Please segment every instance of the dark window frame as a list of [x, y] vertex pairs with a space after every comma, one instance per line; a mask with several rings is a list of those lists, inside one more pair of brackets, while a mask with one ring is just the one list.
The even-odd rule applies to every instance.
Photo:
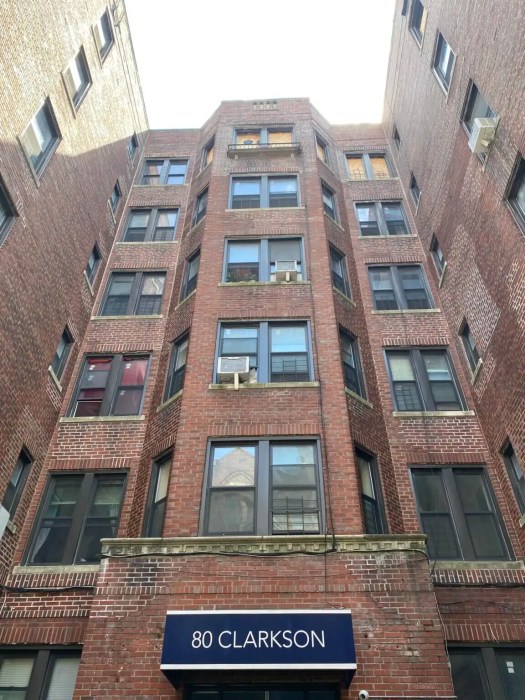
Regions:
[[[186, 184], [188, 173], [189, 159], [185, 158], [163, 158], [146, 158], [143, 163], [139, 184], [143, 186], [180, 186]], [[168, 182], [170, 175], [170, 167], [173, 165], [185, 165], [184, 175], [177, 175], [173, 177], [182, 178], [182, 182], [178, 182], [172, 183]], [[162, 166], [158, 176], [148, 175], [146, 171], [149, 165], [160, 165]], [[145, 178], [154, 178], [153, 182], [149, 180], [145, 182]]]
[[9, 482], [7, 486], [1, 502], [3, 506], [9, 513], [9, 519], [12, 520], [15, 514], [19, 503], [22, 497], [25, 486], [34, 461], [31, 455], [27, 449], [23, 446], [18, 457]]
[[[82, 45], [79, 50], [63, 72], [63, 77], [68, 97], [75, 112], [79, 109], [92, 84], [92, 80], [90, 71], [85, 52]], [[80, 84], [77, 88], [74, 84], [72, 66], [75, 66], [77, 72], [81, 80]]]
[[20, 692], [25, 692], [24, 698], [34, 700], [47, 700], [49, 688], [52, 680], [56, 660], [63, 658], [78, 658], [80, 664], [81, 648], [73, 646], [54, 646], [38, 647], [30, 645], [22, 647], [0, 647], [0, 667], [4, 660], [20, 658], [34, 658], [28, 686], [19, 688]]
[[128, 143], [127, 148], [128, 155], [130, 162], [133, 162], [139, 147], [139, 143], [138, 138], [136, 133], [133, 133]]
[[412, 3], [410, 11], [409, 26], [410, 30], [416, 41], [419, 47], [421, 47], [425, 33], [427, 16], [428, 14], [426, 9], [421, 0], [412, 0]]
[[[414, 263], [412, 264], [386, 265], [368, 265], [368, 274], [372, 297], [373, 306], [375, 310], [386, 310], [378, 308], [378, 300], [376, 297], [372, 278], [373, 272], [378, 271], [388, 270], [392, 284], [393, 301], [395, 302], [395, 306], [388, 310], [396, 311], [401, 310], [408, 311], [424, 309], [431, 309], [435, 307], [426, 276], [424, 268], [420, 263]], [[427, 306], [410, 306], [402, 280], [401, 271], [407, 269], [417, 269], [421, 285], [418, 289], [422, 289], [426, 296]]]
[[[450, 44], [446, 41], [442, 33], [438, 30], [437, 32], [432, 61], [432, 71], [444, 91], [448, 96], [453, 77], [456, 58], [456, 54], [451, 48]], [[445, 73], [440, 66], [443, 56], [447, 54], [447, 47], [450, 52]]]
[[[438, 556], [438, 552], [433, 552], [432, 533], [427, 535], [427, 548], [431, 559], [441, 559], [459, 561], [506, 561], [514, 559], [509, 537], [494, 493], [489, 475], [485, 466], [481, 465], [410, 465], [410, 477], [417, 511], [422, 530], [424, 533], [423, 518], [424, 513], [448, 516], [451, 524], [450, 531], [454, 538], [457, 556]], [[488, 558], [484, 556], [477, 558], [475, 550], [475, 541], [470, 533], [467, 518], [477, 515], [478, 511], [469, 511], [462, 505], [460, 492], [455, 479], [456, 474], [480, 475], [482, 489], [489, 510], [482, 510], [478, 512], [491, 515], [502, 551], [502, 555]], [[439, 475], [446, 510], [440, 511], [436, 510], [422, 511], [415, 479], [415, 474]]]
[[[394, 411], [402, 413], [411, 412], [431, 412], [464, 411], [468, 409], [462, 392], [448, 348], [439, 346], [427, 346], [425, 347], [399, 347], [384, 349], [385, 359], [391, 392], [392, 399], [394, 406]], [[446, 381], [452, 385], [455, 394], [457, 406], [453, 408], [440, 408], [438, 404], [452, 402], [436, 402], [432, 392], [432, 382], [425, 368], [424, 359], [425, 354], [441, 354], [445, 359], [449, 377]], [[389, 359], [392, 355], [408, 355], [413, 375], [413, 380], [401, 380], [405, 383], [415, 384], [417, 397], [421, 407], [408, 409], [399, 408], [395, 386], [399, 380], [394, 380]]]
[[[200, 265], [200, 247], [186, 259], [185, 263], [183, 279], [179, 300], [180, 303], [196, 290]], [[197, 260], [197, 268], [192, 275], [192, 266]]]
[[[517, 223], [522, 232], [525, 233], [525, 159], [519, 152], [509, 183], [505, 199], [512, 212]], [[523, 195], [521, 192], [523, 189]], [[523, 204], [521, 201], [523, 198]]]
[[[228, 279], [231, 273], [228, 266], [235, 264], [229, 261], [230, 246], [233, 244], [258, 244], [259, 248], [258, 255], [256, 279], [244, 281], [263, 282], [270, 282], [277, 283], [273, 278], [276, 272], [272, 272], [272, 265], [270, 248], [273, 242], [298, 242], [300, 251], [300, 259], [295, 260], [297, 267], [298, 277], [298, 281], [303, 281], [306, 279], [304, 238], [301, 236], [274, 236], [267, 238], [228, 238], [225, 240], [223, 269], [221, 278], [224, 283], [239, 284], [239, 280], [234, 280]], [[253, 276], [255, 276], [255, 261], [246, 261], [247, 266], [251, 264], [253, 270]]]
[[433, 261], [439, 276], [442, 277], [444, 273], [447, 263], [440, 245], [436, 235], [432, 234], [430, 246], [430, 250]]
[[[347, 257], [333, 245], [329, 243], [330, 267], [332, 286], [345, 296], [351, 299], [352, 295], [347, 266]], [[335, 266], [339, 266], [340, 273], [336, 271]]]
[[[299, 173], [293, 173], [289, 174], [283, 173], [271, 173], [269, 174], [235, 174], [231, 176], [230, 183], [228, 205], [229, 209], [242, 211], [244, 209], [269, 209], [276, 208], [291, 209], [301, 207]], [[292, 205], [283, 207], [271, 206], [270, 182], [274, 180], [290, 180], [295, 178], [296, 188], [295, 192], [296, 198], [296, 203]], [[236, 181], [246, 180], [259, 181], [259, 195], [251, 195], [252, 201], [258, 197], [259, 202], [258, 206], [242, 207], [234, 205], [242, 201], [237, 198], [243, 195], [234, 195], [234, 186]]]
[[[167, 270], [130, 270], [119, 269], [112, 270], [108, 278], [102, 302], [101, 303], [98, 315], [102, 317], [107, 316], [141, 316], [160, 315], [162, 311], [162, 307], [167, 274]], [[118, 276], [131, 276], [135, 276], [128, 297], [127, 307], [125, 313], [105, 313], [110, 297], [116, 295], [110, 295], [112, 282], [116, 280]], [[147, 295], [143, 293], [144, 281], [149, 276], [164, 276], [163, 290], [160, 295]], [[158, 302], [159, 309], [153, 314], [145, 314], [139, 313], [141, 301], [146, 296], [154, 296], [159, 297]], [[127, 295], [122, 295], [123, 298]]]
[[[468, 86], [460, 119], [463, 127], [469, 136], [472, 133], [473, 123], [474, 118], [486, 118], [495, 117], [496, 114], [488, 104], [477, 86], [473, 80], [470, 80]], [[480, 101], [486, 105], [486, 109], [483, 109], [483, 114], [478, 114], [474, 113], [474, 109], [476, 106], [476, 101], [479, 96]], [[480, 155], [487, 155], [485, 154], [477, 154]]]
[[[324, 487], [320, 441], [318, 437], [273, 437], [264, 437], [233, 439], [213, 439], [208, 441], [201, 504], [199, 532], [205, 536], [214, 536], [219, 534], [240, 535], [247, 534], [273, 536], [278, 535], [300, 536], [305, 534], [304, 530], [292, 529], [287, 531], [280, 529], [273, 531], [272, 520], [272, 495], [273, 487], [271, 473], [271, 449], [274, 445], [311, 446], [314, 459], [315, 484], [302, 487], [309, 490], [315, 489], [316, 497], [316, 507], [300, 512], [316, 512], [319, 526], [315, 533], [309, 530], [310, 534], [319, 534], [325, 532], [325, 514]], [[254, 531], [250, 533], [239, 530], [221, 533], [210, 531], [208, 526], [211, 507], [210, 496], [213, 489], [219, 490], [233, 487], [212, 487], [213, 468], [212, 461], [215, 447], [244, 447], [255, 447], [254, 466], [254, 485], [241, 487], [245, 491], [249, 490], [254, 493], [253, 504]], [[282, 511], [286, 514], [293, 511]]]
[[339, 224], [340, 220], [336, 192], [321, 179], [321, 189], [323, 206], [323, 210], [326, 215], [336, 223]]
[[[341, 361], [345, 388], [366, 400], [366, 392], [360, 356], [360, 349], [357, 337], [344, 328], [339, 327], [339, 338]], [[350, 354], [353, 364], [344, 359]]]
[[114, 215], [117, 211], [120, 203], [122, 199], [122, 190], [119, 181], [117, 180], [108, 199], [111, 211]]
[[[359, 230], [359, 235], [362, 237], [387, 236], [408, 236], [412, 235], [408, 220], [402, 200], [381, 200], [379, 201], [364, 201], [354, 202], [354, 207], [356, 220]], [[361, 224], [358, 212], [360, 206], [375, 207], [376, 220], [378, 233], [364, 233]], [[399, 206], [402, 219], [397, 220], [403, 222], [404, 233], [390, 232], [387, 218], [384, 211], [385, 206]]]
[[0, 244], [5, 240], [18, 214], [17, 210], [2, 178], [0, 176], [0, 210], [1, 214], [0, 223]]
[[[256, 379], [256, 383], [271, 383], [277, 386], [282, 383], [309, 382], [315, 381], [312, 344], [311, 325], [309, 320], [299, 320], [295, 319], [289, 320], [280, 319], [268, 320], [251, 320], [243, 321], [220, 321], [218, 324], [213, 378], [213, 382], [217, 383], [218, 358], [232, 356], [231, 353], [221, 351], [224, 336], [223, 331], [227, 329], [236, 328], [240, 329], [257, 328], [256, 347], [256, 368]], [[305, 352], [290, 354], [306, 354], [306, 370], [300, 374], [308, 374], [308, 378], [277, 381], [272, 376], [272, 357], [271, 334], [272, 329], [282, 327], [291, 327], [289, 326], [305, 328]], [[234, 356], [245, 356], [240, 353]]]
[[398, 151], [400, 150], [401, 144], [401, 138], [397, 127], [395, 123], [394, 122], [392, 129], [392, 139]]
[[[34, 176], [37, 180], [41, 177], [62, 139], [62, 137], [49, 96], [36, 112], [27, 126], [20, 135], [19, 139], [26, 158], [30, 168]], [[38, 117], [42, 113], [45, 117], [46, 125], [51, 135], [51, 138], [43, 150], [37, 155], [32, 155], [29, 149], [29, 142], [32, 138], [36, 140], [35, 131], [35, 127]]]
[[416, 178], [413, 172], [411, 172], [409, 186], [409, 190], [417, 212], [420, 203], [421, 197], [421, 190], [419, 186]]
[[[122, 235], [121, 242], [130, 243], [159, 243], [172, 242], [176, 240], [176, 233], [179, 217], [179, 207], [168, 208], [159, 207], [153, 208], [132, 208], [129, 212], [128, 218]], [[173, 227], [160, 227], [158, 224], [160, 216], [166, 213], [175, 215], [175, 223]], [[134, 214], [142, 214], [147, 214], [148, 218], [146, 227], [130, 227]], [[128, 233], [134, 230], [142, 231], [144, 228], [144, 238], [141, 240], [127, 240]], [[158, 229], [167, 230], [173, 230], [173, 234], [171, 238], [156, 238]]]
[[114, 406], [120, 386], [120, 382], [123, 370], [123, 365], [126, 361], [141, 360], [146, 360], [147, 362], [143, 385], [138, 385], [129, 388], [143, 387], [137, 413], [133, 414], [123, 414], [122, 418], [128, 415], [141, 415], [144, 403], [151, 360], [151, 353], [134, 352], [117, 354], [105, 353], [88, 353], [84, 355], [73, 394], [69, 406], [67, 416], [75, 417], [78, 409], [79, 397], [82, 388], [82, 379], [90, 360], [103, 359], [110, 359], [110, 363], [106, 382], [103, 388], [103, 393], [98, 414], [91, 417], [100, 418], [108, 416], [121, 415], [113, 413]]
[[[349, 180], [353, 181], [376, 180], [383, 181], [387, 179], [395, 177], [394, 167], [385, 151], [371, 151], [369, 152], [345, 152], [345, 158]], [[349, 168], [348, 158], [360, 158], [362, 162], [366, 178], [353, 177]], [[380, 178], [376, 177], [372, 163], [373, 158], [383, 158], [387, 167], [389, 173], [388, 178]]]
[[93, 28], [94, 35], [97, 52], [102, 63], [104, 62], [115, 42], [115, 37], [109, 9], [106, 9], [97, 21]]
[[[316, 154], [318, 159], [330, 168], [330, 150], [327, 141], [316, 132], [315, 131], [315, 136]], [[320, 151], [322, 152], [323, 156], [320, 156]]]
[[[57, 379], [60, 380], [67, 364], [70, 354], [74, 344], [74, 339], [72, 334], [67, 325], [66, 324], [63, 331], [58, 345], [50, 364], [50, 368]], [[61, 354], [58, 353], [61, 343], [63, 343], [63, 350]]]
[[[180, 392], [183, 388], [186, 369], [188, 350], [189, 352], [189, 333], [186, 332], [173, 341], [171, 349], [164, 396], [164, 401], [166, 401]], [[179, 361], [179, 357], [181, 350], [185, 346], [184, 364], [175, 369]]]
[[509, 439], [502, 450], [502, 455], [511, 484], [521, 513], [525, 515], [525, 473], [517, 457], [512, 444]]
[[207, 212], [209, 189], [207, 185], [195, 198], [191, 223], [192, 228], [205, 218]]
[[[91, 288], [95, 279], [102, 260], [101, 254], [98, 245], [95, 243], [93, 247], [89, 258], [84, 271], [88, 282]], [[90, 262], [93, 258], [93, 263]]]
[[469, 325], [466, 319], [463, 319], [460, 329], [459, 334], [470, 368], [473, 373], [475, 372], [481, 360], [481, 358]]
[[[479, 695], [479, 683], [476, 683], [475, 691], [478, 692], [477, 700], [506, 700], [508, 696], [502, 679], [501, 666], [497, 657], [512, 654], [525, 654], [525, 647], [519, 643], [500, 645], [494, 648], [488, 644], [482, 645], [468, 645], [455, 643], [448, 645], [448, 654], [450, 659], [452, 676], [454, 681], [455, 667], [454, 658], [460, 655], [474, 657], [479, 679], [484, 696]], [[471, 676], [468, 680], [469, 690], [473, 688]], [[461, 696], [457, 695], [459, 700]]]
[[[95, 521], [106, 520], [114, 520], [113, 529], [116, 537], [120, 525], [127, 484], [128, 471], [116, 470], [106, 471], [87, 471], [49, 472], [39, 507], [28, 542], [24, 559], [24, 565], [40, 565], [44, 566], [98, 564], [100, 560], [98, 553], [94, 560], [86, 561], [77, 561], [77, 557], [84, 538], [87, 521], [91, 519], [101, 526]], [[77, 498], [70, 517], [70, 525], [63, 546], [63, 552], [59, 562], [43, 562], [34, 559], [39, 554], [35, 550], [39, 533], [46, 528], [43, 521], [60, 521], [60, 516], [45, 516], [53, 495], [55, 484], [68, 478], [72, 478], [82, 476]], [[89, 514], [93, 505], [98, 485], [107, 481], [113, 481], [120, 481], [121, 486], [118, 516], [95, 516]]]
[[[202, 156], [201, 171], [207, 167], [212, 164], [214, 158], [215, 140], [215, 136], [213, 136], [205, 145], [202, 150]], [[210, 160], [208, 160], [210, 152], [212, 156]]]
[[[171, 450], [160, 455], [153, 460], [142, 531], [142, 537], [162, 537], [164, 524], [166, 507], [173, 455]], [[157, 494], [161, 477], [165, 468], [169, 470], [166, 485], [166, 492], [161, 499], [157, 498]]]
[[[377, 457], [357, 444], [354, 444], [354, 451], [360, 488], [364, 530], [367, 534], [386, 534], [388, 530], [383, 498]], [[373, 493], [371, 495], [365, 493], [359, 459], [368, 466], [369, 478]], [[369, 522], [372, 516], [373, 523]]]

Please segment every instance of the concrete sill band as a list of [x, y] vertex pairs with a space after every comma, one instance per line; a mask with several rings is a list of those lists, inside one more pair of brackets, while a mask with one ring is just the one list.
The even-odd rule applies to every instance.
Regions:
[[340, 297], [348, 303], [354, 307], [356, 306], [355, 302], [349, 297], [342, 292], [334, 286], [332, 286], [334, 292]]
[[243, 287], [266, 286], [275, 287], [273, 286], [281, 287], [302, 285], [310, 286], [311, 284], [309, 280], [302, 280], [300, 281], [281, 282], [267, 281], [258, 281], [236, 282], [219, 282], [218, 285], [220, 287]]
[[384, 315], [407, 314], [420, 314], [437, 313], [441, 313], [441, 308], [430, 308], [428, 309], [408, 309], [386, 310], [373, 310], [370, 312], [374, 315]]
[[[239, 384], [239, 390], [254, 389], [282, 389], [291, 388], [295, 389], [308, 388], [317, 388], [321, 385], [316, 381], [311, 382], [287, 382], [265, 383], [243, 383]], [[231, 384], [209, 384], [207, 389], [220, 391], [223, 390], [235, 390], [233, 383]]]
[[475, 416], [475, 412], [472, 410], [467, 410], [465, 411], [425, 411], [421, 412], [417, 411], [409, 411], [403, 412], [399, 411], [395, 411], [391, 414], [397, 418], [431, 418], [435, 417], [442, 418], [468, 417]]
[[373, 404], [371, 403], [363, 397], [357, 394], [351, 390], [346, 387], [345, 388], [345, 394], [355, 399], [366, 406], [372, 409], [373, 409]]
[[145, 415], [140, 415], [138, 416], [107, 416], [85, 417], [63, 417], [59, 419], [59, 423], [82, 423], [86, 424], [95, 423], [124, 422], [140, 422], [145, 420]]
[[162, 410], [173, 403], [181, 396], [182, 396], [183, 390], [183, 388], [176, 393], [157, 407], [156, 412], [158, 412]]
[[158, 314], [151, 315], [129, 315], [107, 316], [91, 316], [90, 320], [94, 321], [117, 320], [137, 320], [148, 319], [146, 320], [155, 319], [162, 319], [164, 315]]

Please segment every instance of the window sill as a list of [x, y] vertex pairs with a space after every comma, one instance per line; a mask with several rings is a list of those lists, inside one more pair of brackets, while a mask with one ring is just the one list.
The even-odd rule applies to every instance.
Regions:
[[453, 69], [450, 78], [450, 82], [448, 86], [449, 87], [447, 87], [438, 73], [435, 69], [436, 68], [432, 68], [432, 72], [439, 86], [443, 92], [448, 102], [448, 98], [450, 90], [450, 85], [452, 81]]
[[114, 244], [119, 245], [133, 246], [140, 245], [154, 245], [167, 244], [178, 243], [179, 241], [175, 239], [172, 240], [164, 241], [118, 241]]
[[196, 294], [196, 289], [195, 289], [187, 296], [179, 302], [179, 304], [175, 307], [175, 311], [176, 311], [190, 299]]
[[[157, 184], [154, 185], [150, 183], [136, 183], [133, 187], [153, 188], [176, 187], [188, 187], [188, 183], [184, 182], [186, 183], [174, 184], [169, 183]], [[190, 156], [187, 156], [189, 160]], [[150, 156], [148, 154], [148, 159]], [[179, 156], [176, 157], [179, 158]], [[183, 158], [183, 156], [180, 157]]]
[[524, 514], [519, 518], [518, 523], [521, 529], [525, 527], [525, 514]]
[[481, 357], [473, 371], [471, 382], [473, 386], [476, 382], [483, 366], [483, 360]]
[[127, 315], [105, 316], [91, 316], [89, 320], [94, 321], [117, 320], [137, 320], [144, 319], [148, 320], [155, 319], [162, 319], [164, 316], [161, 314], [157, 314], [153, 315]]
[[444, 560], [436, 559], [438, 560], [431, 560], [433, 563], [433, 570], [520, 570], [525, 569], [524, 561], [506, 560]]
[[414, 314], [437, 313], [441, 313], [441, 308], [430, 308], [428, 309], [413, 309], [381, 310], [373, 310], [370, 312], [374, 315], [384, 315], [407, 314]]
[[48, 373], [53, 382], [60, 393], [62, 392], [62, 386], [59, 379], [56, 375], [51, 366], [51, 364], [48, 368]]
[[[251, 383], [243, 383], [239, 384], [239, 390], [254, 389], [286, 389], [317, 388], [321, 385], [316, 381], [311, 381], [307, 382], [297, 382]], [[208, 385], [208, 389], [212, 390], [221, 391], [236, 390], [234, 384], [216, 384], [212, 383]]]
[[261, 207], [255, 208], [235, 209], [229, 208], [225, 209], [225, 212], [230, 213], [256, 212], [265, 211], [289, 211], [304, 210], [307, 208], [303, 205], [299, 206], [291, 207]]
[[364, 240], [389, 239], [405, 239], [409, 238], [414, 239], [419, 237], [415, 234], [409, 233], [411, 234], [393, 234], [365, 235], [359, 234], [357, 238]]
[[472, 410], [467, 410], [463, 411], [408, 411], [404, 412], [400, 411], [393, 411], [392, 415], [397, 418], [424, 418], [433, 417], [442, 418], [467, 417], [474, 416], [475, 412]]
[[6, 524], [6, 530], [10, 532], [12, 535], [16, 534], [17, 530], [17, 528], [12, 521], [13, 520], [8, 520], [8, 522]]
[[344, 233], [345, 231], [344, 229], [338, 221], [325, 212], [322, 213], [324, 213], [324, 217], [337, 227], [340, 231]]
[[79, 564], [77, 565], [20, 565], [13, 567], [12, 573], [13, 575], [36, 574], [53, 574], [76, 573], [97, 573], [100, 569], [100, 564]]
[[157, 414], [159, 412], [173, 403], [181, 396], [182, 396], [183, 390], [183, 388], [176, 393], [168, 399], [161, 404], [160, 404], [156, 410]]
[[242, 287], [265, 286], [275, 286], [306, 285], [310, 285], [310, 281], [306, 280], [298, 280], [296, 281], [285, 282], [269, 281], [258, 281], [236, 282], [222, 282], [218, 283], [218, 287]]
[[438, 286], [440, 288], [441, 288], [444, 282], [444, 280], [448, 265], [449, 264], [445, 261], [442, 272], [441, 273], [439, 277]]
[[362, 178], [347, 178], [345, 181], [352, 184], [359, 183], [365, 183], [370, 184], [368, 183], [375, 182], [382, 183], [386, 182], [399, 180], [398, 176], [393, 175], [388, 177], [374, 178], [370, 178], [366, 177]]
[[333, 290], [343, 299], [354, 307], [356, 306], [355, 302], [349, 297], [342, 292], [336, 287], [332, 285]]
[[94, 294], [94, 289], [92, 284], [88, 277], [84, 269], [84, 274], [85, 280], [87, 284], [89, 291], [92, 297]]
[[43, 156], [42, 160], [39, 164], [37, 170], [33, 165], [22, 144], [22, 142], [18, 139], [31, 173], [38, 188], [43, 175], [53, 155], [56, 151], [61, 142], [62, 138], [58, 136], [53, 139], [52, 144], [48, 147], [47, 151]]
[[345, 387], [345, 394], [346, 394], [366, 406], [372, 409], [373, 409], [373, 404], [371, 403], [363, 397], [353, 391], [347, 387]]
[[116, 422], [140, 422], [146, 420], [144, 415], [132, 416], [106, 416], [84, 417], [63, 417], [59, 419], [59, 422], [64, 424], [71, 423], [82, 423], [86, 424], [93, 423]]
[[423, 38], [424, 35], [420, 35], [412, 28], [410, 28], [410, 32], [420, 51], [422, 50]]

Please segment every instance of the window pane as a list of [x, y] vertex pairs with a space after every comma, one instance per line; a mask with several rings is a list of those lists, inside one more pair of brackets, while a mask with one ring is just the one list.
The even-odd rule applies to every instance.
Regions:
[[254, 521], [255, 517], [254, 506], [254, 490], [246, 490], [233, 489], [225, 491], [212, 491], [210, 495], [210, 502], [208, 524], [208, 534], [235, 533], [250, 534], [254, 532]]
[[228, 245], [228, 261], [232, 263], [239, 262], [259, 262], [259, 243], [257, 242], [252, 243], [246, 242], [230, 242]]
[[118, 390], [114, 405], [111, 413], [116, 416], [118, 415], [122, 416], [135, 415], [139, 415], [142, 396], [143, 391], [142, 387], [138, 389], [120, 389]]
[[54, 662], [51, 679], [45, 700], [71, 700], [73, 696], [80, 659], [79, 657], [57, 657]]
[[387, 162], [385, 156], [380, 155], [374, 156], [370, 155], [370, 162], [373, 174], [375, 179], [382, 179], [389, 178], [390, 174]]
[[380, 231], [377, 219], [376, 209], [374, 204], [360, 204], [356, 206], [359, 223], [362, 235], [379, 235]]
[[367, 176], [362, 156], [347, 156], [347, 162], [349, 174], [350, 179], [355, 180], [362, 180], [367, 179]]
[[101, 545], [99, 541], [103, 538], [114, 537], [116, 533], [116, 527], [119, 513], [123, 483], [123, 476], [114, 478], [97, 478], [96, 483], [96, 490], [91, 505], [87, 514], [84, 529], [79, 544], [75, 559], [75, 563], [85, 563], [96, 562], [100, 560]]
[[391, 371], [393, 381], [414, 381], [415, 379], [411, 361], [409, 355], [395, 354], [389, 354], [388, 359]]
[[314, 452], [314, 445], [272, 445], [272, 463], [275, 465], [285, 465], [290, 464], [294, 465], [301, 464], [306, 464], [310, 465], [315, 463]]
[[222, 328], [221, 356], [250, 356], [250, 368], [257, 368], [257, 349], [258, 329], [254, 327], [250, 328], [238, 327]]
[[427, 546], [431, 558], [459, 558], [459, 550], [453, 522], [445, 492], [441, 472], [434, 472], [419, 470], [413, 470], [413, 480], [418, 502], [423, 530], [428, 535]]
[[495, 651], [501, 677], [506, 694], [505, 700], [522, 700], [525, 686], [525, 650], [511, 650], [499, 649]]
[[271, 352], [297, 352], [306, 351], [306, 326], [297, 325], [295, 326], [275, 326], [271, 328]]
[[405, 223], [401, 205], [396, 203], [391, 203], [389, 204], [383, 204], [383, 211], [385, 218], [389, 235], [403, 235], [409, 232], [408, 231]]
[[484, 670], [479, 652], [456, 652], [451, 650], [450, 655], [451, 669], [454, 687], [458, 700], [490, 700], [490, 696], [486, 688], [486, 683]]
[[505, 556], [505, 549], [501, 539], [488, 494], [486, 489], [486, 485], [482, 473], [454, 471], [454, 475], [456, 484], [467, 524], [477, 558], [497, 558]]
[[286, 178], [280, 177], [278, 178], [273, 177], [268, 178], [269, 194], [269, 207], [294, 207], [298, 205], [297, 188], [297, 180], [295, 177], [291, 178]]
[[144, 385], [148, 363], [148, 359], [134, 359], [124, 358], [124, 365], [120, 385]]
[[222, 447], [213, 447], [213, 454], [212, 487], [219, 486], [230, 486], [234, 487], [243, 486], [253, 486], [255, 479], [255, 446], [246, 446]]
[[20, 657], [12, 658], [6, 657], [1, 661], [0, 668], [0, 698], [7, 700], [25, 700], [26, 696], [26, 689], [29, 683], [34, 661], [34, 657]]

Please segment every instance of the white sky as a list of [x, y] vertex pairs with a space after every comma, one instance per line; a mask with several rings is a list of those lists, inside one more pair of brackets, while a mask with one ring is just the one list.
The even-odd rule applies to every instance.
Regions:
[[266, 99], [285, 97], [310, 97], [313, 104], [330, 123], [378, 122], [381, 118], [395, 0], [264, 0], [257, 2], [248, 0], [125, 0], [151, 128], [200, 128], [223, 100]]

